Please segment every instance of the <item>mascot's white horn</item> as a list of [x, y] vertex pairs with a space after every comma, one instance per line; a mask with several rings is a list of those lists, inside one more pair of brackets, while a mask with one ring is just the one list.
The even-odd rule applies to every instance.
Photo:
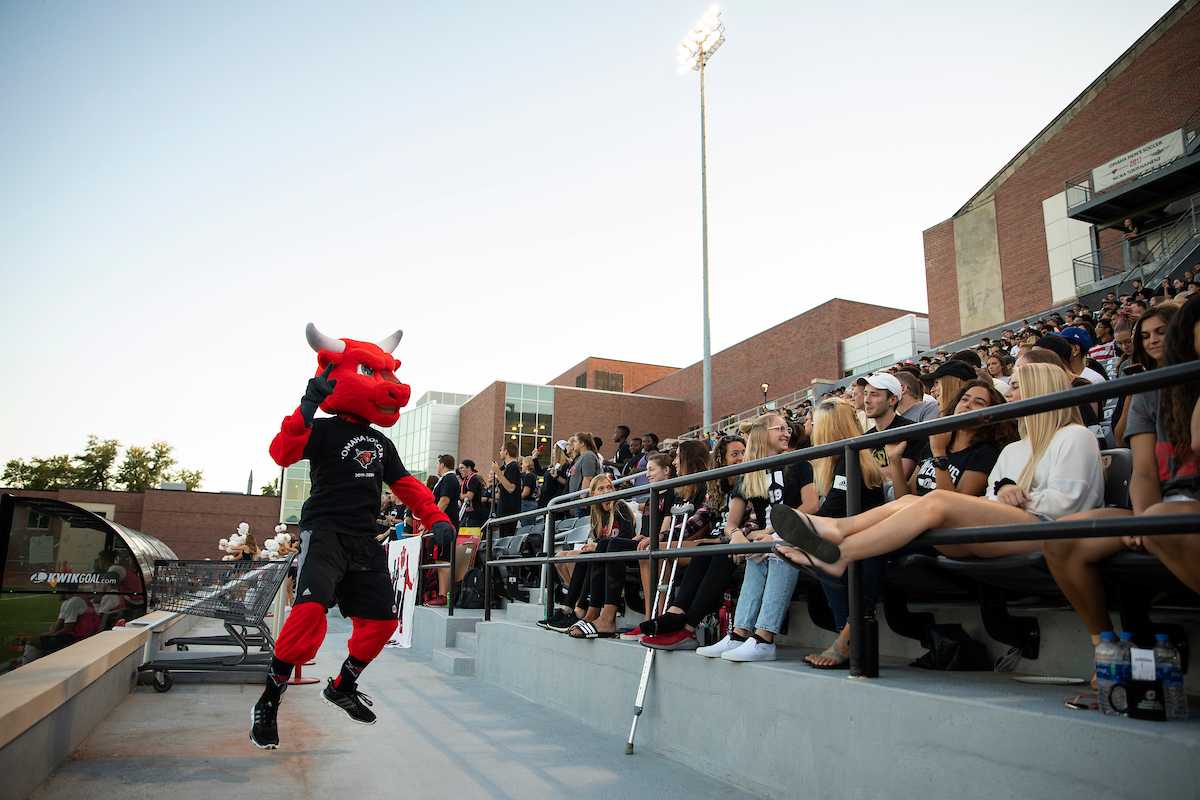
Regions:
[[305, 331], [307, 340], [310, 346], [314, 351], [319, 352], [323, 350], [336, 353], [341, 353], [345, 351], [345, 342], [339, 339], [334, 339], [323, 334], [317, 330], [314, 324], [310, 322], [306, 327]]
[[377, 346], [386, 353], [392, 353], [398, 345], [403, 335], [403, 330], [397, 330], [394, 333], [377, 343]]

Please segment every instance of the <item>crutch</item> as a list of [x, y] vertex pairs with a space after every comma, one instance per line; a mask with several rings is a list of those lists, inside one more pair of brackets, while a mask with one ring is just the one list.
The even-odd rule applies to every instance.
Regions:
[[[648, 681], [656, 652], [654, 648], [648, 648], [635, 701], [634, 714], [629, 737], [624, 753], [629, 755], [634, 753], [634, 739], [638, 720], [643, 710]], [[666, 546], [669, 549], [673, 540], [681, 544], [687, 519], [693, 511], [692, 504], [684, 504], [671, 508], [672, 522], [669, 528]], [[662, 580], [665, 575], [666, 565], [665, 561], [660, 567], [659, 583], [654, 594], [653, 607], [657, 606], [659, 596], [664, 590], [668, 603], [672, 591], [678, 560], [676, 557], [673, 561], [667, 586], [662, 586]], [[648, 597], [646, 605], [647, 613], [646, 619], [650, 619], [649, 612], [652, 607]], [[653, 531], [648, 535], [657, 535]], [[674, 538], [678, 531], [678, 540]]]

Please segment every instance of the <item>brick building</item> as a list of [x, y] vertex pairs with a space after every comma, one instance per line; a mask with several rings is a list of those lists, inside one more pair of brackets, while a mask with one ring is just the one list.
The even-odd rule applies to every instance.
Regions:
[[246, 522], [260, 545], [275, 535], [274, 528], [279, 519], [280, 497], [200, 492], [152, 490], [141, 493], [77, 489], [64, 489], [56, 491], [38, 491], [18, 489], [2, 489], [1, 491], [18, 496], [49, 498], [72, 504], [101, 515], [110, 520], [158, 539], [172, 549], [180, 559], [220, 559], [224, 554], [217, 549], [218, 540], [234, 535], [240, 522]]
[[[471, 458], [485, 472], [504, 439], [516, 439], [523, 455], [585, 429], [601, 436], [605, 443], [601, 452], [612, 457], [611, 432], [618, 423], [629, 426], [635, 435], [652, 432], [664, 438], [677, 436], [702, 424], [702, 364], [698, 362], [683, 369], [589, 357], [542, 386], [494, 382], [460, 407], [458, 459]], [[845, 341], [906, 317], [924, 321], [924, 314], [839, 299], [834, 299], [713, 355], [713, 410], [716, 419], [753, 409], [763, 401], [761, 384], [768, 383], [771, 400], [810, 390], [814, 380], [838, 381], [853, 364], [846, 363]], [[928, 335], [895, 345], [893, 335], [879, 351], [886, 361], [907, 357], [928, 346]]]
[[[1197, 155], [1195, 133], [1200, 124], [1200, 11], [1197, 0], [1182, 0], [1144, 34], [949, 219], [923, 232], [931, 340], [940, 344], [1034, 315], [1121, 282], [1124, 264], [1120, 264], [1123, 219], [1131, 217], [1143, 233], [1167, 227], [1182, 210], [1173, 204], [1198, 189], [1194, 168], [1182, 162], [1131, 181], [1158, 185], [1153, 192], [1129, 183], [1114, 188], [1103, 203], [1098, 195], [1109, 190], [1091, 181], [1108, 163], [1178, 131], [1186, 161]], [[1077, 186], [1074, 195], [1066, 189], [1069, 182]]]

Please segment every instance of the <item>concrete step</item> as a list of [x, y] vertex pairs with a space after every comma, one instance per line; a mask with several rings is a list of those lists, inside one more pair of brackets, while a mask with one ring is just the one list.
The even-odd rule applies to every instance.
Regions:
[[475, 671], [475, 656], [455, 647], [434, 650], [432, 658], [432, 662], [435, 667], [449, 675], [456, 676], [473, 676]]
[[509, 602], [504, 609], [505, 615], [505, 619], [512, 621], [525, 622], [535, 622], [544, 619], [544, 606], [536, 604], [519, 602]]
[[477, 647], [477, 635], [473, 632], [463, 632], [461, 631], [456, 634], [455, 641], [455, 647], [460, 650], [472, 656], [476, 655]]

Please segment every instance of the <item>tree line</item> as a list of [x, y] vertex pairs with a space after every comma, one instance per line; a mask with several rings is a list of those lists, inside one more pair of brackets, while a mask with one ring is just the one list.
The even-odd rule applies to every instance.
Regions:
[[8, 487], [35, 490], [53, 490], [71, 488], [141, 492], [158, 487], [164, 480], [184, 483], [189, 491], [199, 490], [203, 479], [202, 470], [190, 470], [179, 467], [173, 455], [173, 446], [164, 441], [154, 441], [148, 448], [137, 445], [127, 446], [118, 466], [121, 447], [119, 441], [90, 435], [84, 451], [74, 456], [57, 455], [46, 458], [12, 459], [8, 461], [0, 478], [0, 484]]

